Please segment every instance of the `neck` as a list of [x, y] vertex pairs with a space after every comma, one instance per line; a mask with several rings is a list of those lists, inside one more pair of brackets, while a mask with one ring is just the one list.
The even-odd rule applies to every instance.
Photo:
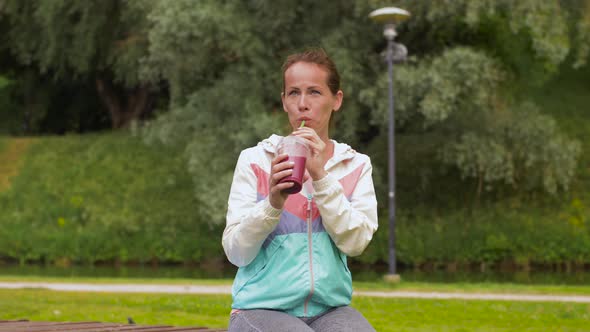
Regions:
[[321, 140], [327, 144], [330, 142], [330, 139], [328, 131], [327, 130], [324, 132], [318, 132], [318, 136], [319, 136]]
[[326, 131], [318, 134], [320, 138], [326, 145], [324, 152], [326, 159], [324, 160], [328, 160], [333, 154], [334, 150], [334, 146], [332, 142], [329, 137], [328, 130], [324, 130]]
[[325, 159], [326, 161], [330, 159], [334, 154], [335, 146], [332, 141], [328, 138], [326, 140], [322, 139], [325, 142], [326, 146], [326, 147], [324, 151]]

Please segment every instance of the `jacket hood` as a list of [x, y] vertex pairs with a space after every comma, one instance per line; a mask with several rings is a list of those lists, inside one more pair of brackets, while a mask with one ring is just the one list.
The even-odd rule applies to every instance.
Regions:
[[[352, 159], [357, 152], [348, 145], [344, 143], [339, 143], [334, 140], [330, 140], [335, 144], [334, 154], [332, 158], [327, 162], [326, 167], [327, 168], [344, 160]], [[260, 146], [266, 151], [272, 154], [276, 154], [276, 150], [279, 143], [283, 136], [272, 134], [271, 136], [265, 139], [258, 143], [258, 146]]]

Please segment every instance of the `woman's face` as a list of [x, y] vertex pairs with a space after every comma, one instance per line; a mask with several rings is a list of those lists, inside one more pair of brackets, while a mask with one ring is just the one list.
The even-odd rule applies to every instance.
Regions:
[[335, 95], [331, 92], [327, 84], [328, 74], [327, 70], [314, 63], [298, 62], [289, 67], [284, 73], [285, 90], [282, 94], [282, 100], [284, 111], [287, 112], [290, 124], [294, 129], [298, 128], [303, 120], [305, 120], [305, 126], [314, 129], [322, 139], [328, 139], [328, 133], [329, 121], [333, 111], [338, 111], [342, 103], [343, 93], [339, 90]]

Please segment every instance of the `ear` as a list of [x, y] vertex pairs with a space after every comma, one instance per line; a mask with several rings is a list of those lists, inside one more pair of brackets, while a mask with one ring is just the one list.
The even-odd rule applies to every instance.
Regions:
[[343, 94], [342, 90], [339, 90], [334, 96], [335, 101], [333, 109], [334, 112], [340, 111], [339, 110], [342, 104], [343, 98]]

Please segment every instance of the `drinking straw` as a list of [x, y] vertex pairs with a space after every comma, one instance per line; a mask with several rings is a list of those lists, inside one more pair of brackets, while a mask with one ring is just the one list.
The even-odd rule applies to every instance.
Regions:
[[305, 123], [305, 120], [302, 120], [302, 121], [299, 128], [300, 128], [304, 127]]

